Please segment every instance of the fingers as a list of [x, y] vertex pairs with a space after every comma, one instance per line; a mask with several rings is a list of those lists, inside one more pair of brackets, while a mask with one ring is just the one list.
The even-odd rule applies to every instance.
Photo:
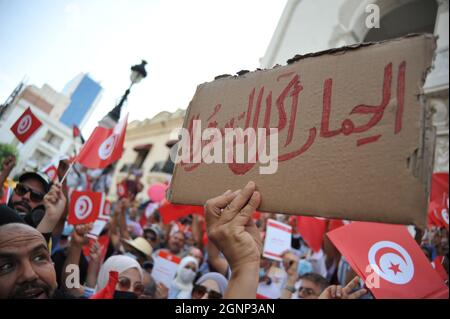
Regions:
[[329, 291], [331, 298], [335, 299], [336, 298], [336, 294], [337, 286], [334, 285], [329, 287]]
[[353, 293], [348, 295], [348, 299], [358, 299], [365, 295], [366, 293], [367, 295], [367, 290], [363, 288], [364, 289], [360, 289]]
[[340, 299], [343, 297], [342, 286], [336, 286], [335, 298]]
[[56, 184], [53, 184], [50, 190], [44, 197], [44, 203], [53, 205], [57, 205], [60, 200], [65, 201], [65, 197], [62, 191], [61, 186], [59, 183], [54, 183]]
[[349, 294], [355, 289], [359, 287], [359, 282], [360, 278], [357, 276], [350, 281], [344, 289], [344, 293], [348, 295]]
[[210, 224], [218, 220], [221, 215], [221, 210], [224, 208], [237, 196], [238, 192], [232, 192], [231, 190], [227, 190], [226, 192], [221, 195], [207, 201], [204, 206], [205, 210], [205, 217], [208, 223]]
[[256, 186], [254, 182], [251, 181], [247, 183], [247, 184], [242, 191], [241, 190], [238, 194], [231, 202], [228, 206], [226, 210], [224, 210], [224, 215], [229, 215], [228, 219], [231, 219], [244, 208], [251, 198], [254, 192], [255, 192]]
[[255, 210], [259, 207], [261, 200], [261, 196], [259, 192], [255, 191], [251, 196], [246, 205], [240, 210], [239, 214], [235, 219], [234, 217], [234, 222], [240, 225], [240, 224], [245, 225], [248, 220], [252, 218], [252, 215]]
[[207, 201], [206, 205], [213, 207], [221, 208], [225, 208], [230, 202], [230, 194], [232, 194], [232, 192], [231, 190], [227, 190], [226, 192], [221, 195]]
[[83, 224], [77, 225], [75, 226], [75, 230], [78, 235], [83, 236], [87, 234], [88, 232], [92, 230], [93, 224], [91, 223], [87, 224]]

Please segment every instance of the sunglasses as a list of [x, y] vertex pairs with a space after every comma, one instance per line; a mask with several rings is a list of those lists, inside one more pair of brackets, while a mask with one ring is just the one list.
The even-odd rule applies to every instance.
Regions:
[[223, 298], [222, 294], [219, 293], [213, 290], [207, 290], [209, 289], [201, 285], [194, 285], [194, 287], [192, 293], [193, 297], [200, 299], [206, 294], [208, 294], [208, 299], [221, 299]]
[[[121, 277], [118, 281], [119, 286], [122, 291], [127, 291], [129, 290], [131, 286], [131, 282], [129, 278], [125, 277]], [[142, 294], [144, 291], [144, 286], [140, 283], [135, 283], [133, 287], [133, 292], [137, 294], [138, 295]]]
[[35, 202], [39, 202], [43, 200], [45, 195], [46, 194], [38, 192], [23, 184], [19, 183], [20, 184], [17, 184], [14, 191], [19, 196], [24, 196], [25, 194], [30, 193], [30, 197], [31, 201]]

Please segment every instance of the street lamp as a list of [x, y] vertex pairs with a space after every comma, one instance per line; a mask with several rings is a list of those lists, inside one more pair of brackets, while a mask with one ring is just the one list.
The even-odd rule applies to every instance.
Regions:
[[147, 73], [144, 66], [148, 63], [144, 60], [142, 60], [141, 64], [132, 66], [131, 69], [131, 73], [130, 77], [131, 83], [129, 87], [125, 92], [120, 101], [99, 123], [100, 126], [107, 128], [112, 128], [116, 125], [120, 118], [121, 110], [124, 103], [126, 101], [131, 89], [134, 84], [138, 83], [147, 76]]

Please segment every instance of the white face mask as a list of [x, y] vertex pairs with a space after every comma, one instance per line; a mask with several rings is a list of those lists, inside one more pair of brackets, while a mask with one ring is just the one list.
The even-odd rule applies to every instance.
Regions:
[[193, 282], [195, 278], [196, 274], [193, 270], [186, 268], [182, 268], [180, 271], [179, 275], [180, 279], [183, 283], [189, 284]]

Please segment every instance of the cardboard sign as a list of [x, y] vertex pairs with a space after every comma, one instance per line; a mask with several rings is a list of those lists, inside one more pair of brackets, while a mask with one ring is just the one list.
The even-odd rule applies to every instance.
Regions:
[[164, 251], [159, 251], [158, 255], [155, 260], [151, 275], [154, 280], [158, 283], [163, 283], [166, 287], [170, 287], [173, 280], [176, 274], [179, 264], [181, 260], [180, 258], [168, 252]]
[[[436, 44], [432, 35], [411, 35], [404, 38], [331, 50], [294, 58], [288, 65], [268, 70], [260, 70], [233, 77], [222, 78], [199, 86], [187, 112], [183, 129], [192, 139], [185, 143], [183, 134], [178, 150], [179, 155], [167, 199], [174, 204], [204, 205], [205, 201], [221, 194], [228, 189], [240, 189], [250, 180], [254, 181], [262, 196], [261, 211], [342, 219], [408, 224], [425, 225], [430, 179], [432, 170], [435, 138], [429, 109], [422, 99], [422, 85], [431, 66]], [[237, 128], [258, 133], [257, 139], [250, 135], [227, 139], [227, 131]], [[206, 133], [205, 128], [218, 129], [220, 135]], [[238, 146], [246, 152], [244, 160], [238, 157]]]
[[267, 222], [267, 227], [265, 239], [264, 243], [263, 256], [267, 258], [273, 259], [277, 261], [282, 261], [282, 253], [290, 249], [291, 248], [292, 232], [292, 228], [291, 226], [277, 221], [270, 218]]

